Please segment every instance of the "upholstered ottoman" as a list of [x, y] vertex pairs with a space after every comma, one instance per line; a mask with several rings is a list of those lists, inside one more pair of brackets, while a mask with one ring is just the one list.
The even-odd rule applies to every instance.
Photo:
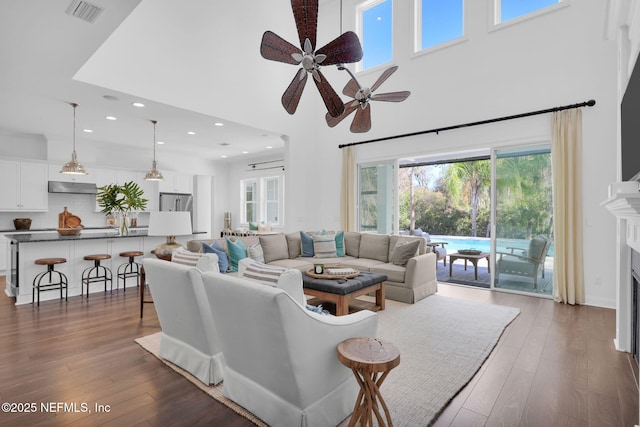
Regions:
[[[302, 273], [304, 293], [316, 297], [306, 302], [312, 305], [315, 305], [324, 302], [335, 304], [335, 314], [338, 316], [349, 314], [349, 310], [354, 311], [365, 309], [375, 311], [384, 310], [385, 306], [385, 283], [387, 276], [379, 273], [361, 272], [357, 277], [349, 279], [329, 279], [315, 278], [311, 277], [306, 274]], [[358, 297], [367, 294], [375, 291], [375, 303], [355, 299]]]

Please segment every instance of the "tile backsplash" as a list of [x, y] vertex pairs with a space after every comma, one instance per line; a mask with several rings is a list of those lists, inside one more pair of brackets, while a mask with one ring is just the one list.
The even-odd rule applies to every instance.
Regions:
[[[89, 194], [70, 194], [50, 193], [48, 203], [48, 212], [0, 212], [0, 230], [14, 230], [13, 218], [32, 218], [31, 229], [53, 228], [57, 227], [58, 221], [58, 214], [62, 212], [65, 206], [69, 212], [80, 217], [85, 227], [101, 227], [106, 226], [106, 218], [104, 214], [100, 212], [96, 212], [95, 195]], [[138, 226], [144, 226], [148, 225], [149, 213], [140, 213], [138, 216]]]

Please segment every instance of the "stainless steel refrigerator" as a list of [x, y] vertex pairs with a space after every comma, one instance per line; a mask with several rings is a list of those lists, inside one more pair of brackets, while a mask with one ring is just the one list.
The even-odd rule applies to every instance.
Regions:
[[192, 224], [193, 224], [193, 197], [191, 194], [173, 193], [159, 193], [159, 211], [186, 211], [190, 212]]

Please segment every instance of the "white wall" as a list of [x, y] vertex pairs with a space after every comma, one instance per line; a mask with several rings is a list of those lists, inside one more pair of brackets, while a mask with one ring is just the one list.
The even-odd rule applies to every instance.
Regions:
[[[604, 38], [605, 3], [593, 1], [571, 2], [569, 6], [524, 22], [494, 31], [488, 31], [486, 2], [466, 2], [466, 42], [426, 55], [412, 56], [409, 46], [411, 37], [410, 2], [394, 2], [396, 38], [393, 43], [399, 53], [395, 63], [401, 67], [378, 91], [411, 90], [412, 96], [401, 104], [377, 102], [372, 105], [373, 130], [363, 136], [349, 133], [349, 118], [333, 130], [319, 125], [317, 131], [304, 137], [291, 134], [289, 157], [303, 163], [298, 168], [317, 172], [322, 178], [321, 184], [311, 183], [311, 190], [321, 190], [321, 203], [295, 204], [306, 209], [297, 210], [299, 217], [305, 215], [309, 227], [333, 228], [339, 226], [339, 173], [326, 173], [340, 170], [341, 154], [337, 144], [400, 134], [514, 114], [596, 99], [596, 107], [583, 109], [583, 169], [584, 255], [586, 300], [588, 304], [615, 307], [615, 219], [599, 205], [607, 196], [607, 184], [616, 180], [617, 110], [617, 44]], [[494, 147], [509, 144], [550, 140], [550, 114], [525, 119], [425, 136], [370, 144], [358, 147], [355, 154], [359, 162]], [[289, 178], [288, 196], [308, 191], [310, 182], [294, 177]], [[371, 86], [379, 72], [358, 75], [363, 85]], [[346, 81], [345, 77], [333, 84], [340, 90]], [[307, 151], [315, 152], [316, 158], [304, 158]], [[345, 23], [353, 21], [345, 7]], [[321, 6], [335, 7], [336, 1]]]

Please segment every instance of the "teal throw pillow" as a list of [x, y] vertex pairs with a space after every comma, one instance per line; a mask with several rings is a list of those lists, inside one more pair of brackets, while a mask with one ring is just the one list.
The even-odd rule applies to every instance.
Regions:
[[228, 257], [226, 253], [216, 240], [212, 246], [202, 241], [202, 248], [205, 253], [215, 253], [218, 257], [218, 261], [220, 272], [225, 275], [229, 267], [229, 262]]
[[256, 222], [249, 222], [249, 230], [252, 231], [257, 231], [259, 230], [259, 226], [258, 225]]
[[340, 231], [335, 235], [336, 251], [336, 256], [339, 257], [345, 257], [344, 236], [344, 231]]
[[234, 242], [233, 240], [227, 239], [227, 246], [230, 260], [231, 268], [232, 272], [238, 272], [238, 261], [248, 257], [246, 248], [243, 242], [239, 239]]
[[315, 253], [314, 252], [313, 238], [305, 232], [301, 231], [300, 230], [302, 257], [314, 257]]

